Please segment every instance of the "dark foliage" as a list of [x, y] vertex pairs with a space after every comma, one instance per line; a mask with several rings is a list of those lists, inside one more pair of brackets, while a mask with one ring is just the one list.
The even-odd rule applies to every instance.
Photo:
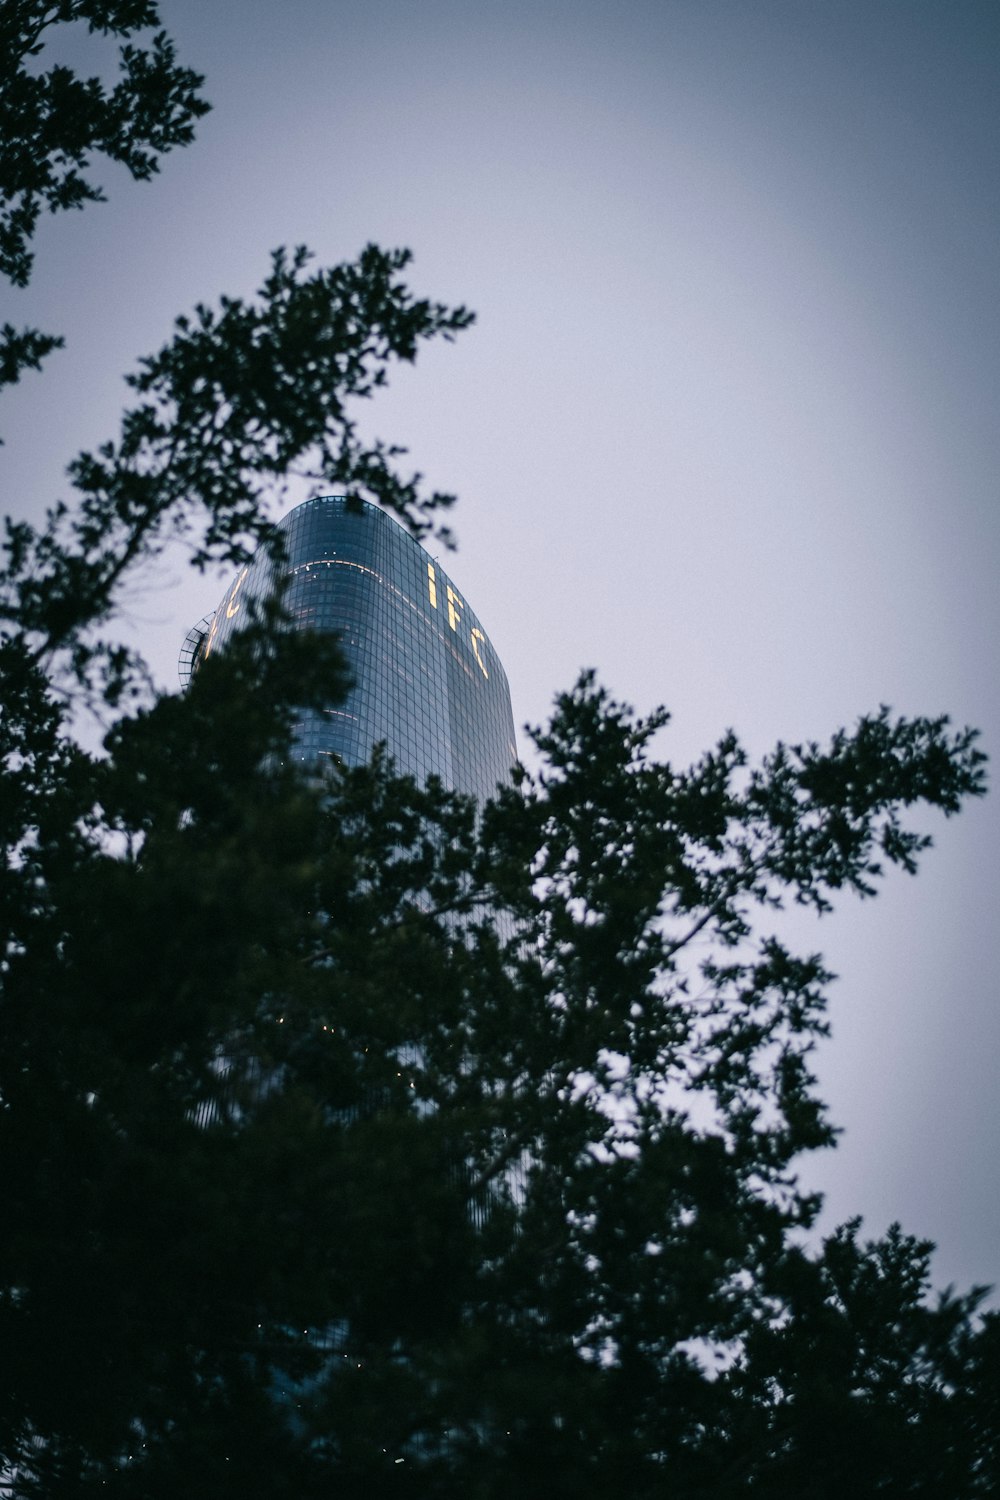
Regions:
[[[336, 647], [263, 623], [198, 671], [191, 690], [119, 721], [96, 760], [71, 745], [38, 657], [7, 720], [7, 783], [23, 815], [9, 826], [0, 1131], [8, 1225], [0, 1250], [0, 1338], [7, 1355], [0, 1449], [22, 1495], [298, 1494], [575, 1495], [989, 1494], [996, 1470], [995, 1324], [976, 1322], [977, 1295], [928, 1300], [926, 1247], [899, 1234], [862, 1246], [850, 1225], [813, 1255], [798, 1246], [818, 1207], [796, 1184], [795, 1156], [831, 1139], [807, 1061], [825, 1027], [822, 961], [795, 956], [766, 931], [767, 913], [787, 898], [823, 907], [839, 887], [867, 891], [882, 860], [911, 866], [918, 846], [900, 816], [916, 800], [950, 810], [982, 787], [981, 752], [942, 720], [894, 721], [884, 712], [820, 747], [784, 747], [753, 771], [731, 737], [687, 771], [654, 760], [650, 743], [664, 717], [638, 721], [584, 677], [536, 739], [544, 766], [477, 817], [459, 796], [395, 778], [384, 760], [310, 781], [287, 768], [297, 707], [329, 697]], [[867, 786], [852, 775], [849, 814], [830, 788], [862, 758]]]
[[[26, 286], [34, 264], [31, 246], [43, 209], [54, 213], [104, 200], [104, 192], [88, 173], [94, 154], [124, 166], [135, 180], [148, 180], [158, 171], [160, 156], [193, 140], [195, 123], [210, 107], [198, 92], [204, 79], [177, 62], [174, 44], [163, 30], [140, 44], [130, 39], [160, 24], [155, 0], [5, 0], [0, 9], [0, 274], [15, 286]], [[105, 37], [126, 38], [118, 53], [118, 80], [110, 89], [97, 77], [80, 78], [64, 63], [45, 69], [39, 61], [55, 30], [72, 23]], [[0, 386], [16, 382], [25, 369], [38, 369], [41, 359], [63, 341], [57, 336], [5, 326], [0, 334]]]
[[[369, 246], [356, 264], [310, 273], [306, 252], [278, 253], [257, 299], [198, 308], [130, 381], [138, 397], [116, 440], [70, 465], [76, 499], [55, 505], [42, 529], [9, 521], [0, 587], [0, 824], [5, 842], [0, 967], [0, 1475], [15, 1498], [245, 1496], [594, 1497], [982, 1497], [998, 1493], [1000, 1323], [976, 1312], [982, 1294], [931, 1296], [926, 1245], [896, 1229], [868, 1244], [849, 1223], [814, 1252], [802, 1248], [819, 1206], [797, 1183], [796, 1158], [833, 1140], [809, 1061], [827, 1027], [823, 960], [795, 953], [770, 929], [784, 901], [826, 911], [838, 893], [871, 894], [887, 865], [913, 871], [927, 843], [907, 811], [921, 804], [952, 813], [984, 787], [975, 733], [881, 711], [823, 746], [784, 746], [753, 768], [731, 734], [688, 769], [653, 755], [666, 715], [638, 719], [584, 675], [534, 739], [541, 768], [480, 812], [439, 785], [400, 780], [377, 749], [369, 765], [306, 778], [289, 767], [297, 714], [344, 687], [337, 643], [284, 630], [280, 603], [202, 666], [185, 696], [151, 693], [140, 658], [113, 633], [123, 586], [172, 539], [186, 538], [196, 564], [239, 561], [272, 538], [267, 522], [289, 472], [378, 500], [423, 534], [446, 501], [396, 473], [397, 449], [359, 442], [351, 408], [433, 336], [452, 337], [471, 315], [411, 296], [399, 277], [409, 257]], [[147, 54], [126, 51], [121, 94], [50, 75], [13, 104], [17, 130], [53, 138], [23, 182], [5, 161], [7, 272], [24, 278], [37, 213], [97, 197], [83, 171], [95, 149], [148, 176], [158, 153], [190, 136], [198, 84], [159, 38]], [[14, 3], [2, 15], [22, 63], [47, 23], [76, 19], [121, 35], [157, 21], [148, 3]], [[100, 754], [82, 749], [72, 727], [88, 706], [109, 726]], [[46, 352], [36, 335], [5, 330], [14, 372]]]

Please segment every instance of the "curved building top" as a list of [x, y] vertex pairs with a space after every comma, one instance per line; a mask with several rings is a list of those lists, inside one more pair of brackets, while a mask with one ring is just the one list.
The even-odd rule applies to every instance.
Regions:
[[277, 524], [285, 539], [287, 558], [277, 565], [263, 552], [235, 577], [213, 617], [189, 636], [187, 663], [196, 662], [221, 647], [249, 615], [244, 604], [271, 594], [280, 573], [288, 578], [284, 601], [293, 627], [338, 633], [355, 682], [344, 701], [304, 714], [297, 728], [295, 754], [306, 764], [328, 756], [352, 765], [367, 761], [373, 745], [384, 740], [399, 772], [423, 781], [433, 773], [446, 785], [484, 801], [509, 779], [516, 752], [509, 690], [505, 672], [480, 621], [445, 571], [401, 525], [375, 506], [332, 495], [301, 503]]

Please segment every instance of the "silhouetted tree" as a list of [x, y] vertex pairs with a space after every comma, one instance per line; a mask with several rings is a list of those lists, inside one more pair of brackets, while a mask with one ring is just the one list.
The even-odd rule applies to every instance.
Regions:
[[[125, 166], [135, 180], [147, 180], [157, 172], [160, 155], [192, 141], [195, 121], [210, 109], [198, 91], [204, 79], [177, 64], [174, 44], [163, 30], [141, 45], [127, 39], [118, 54], [119, 81], [109, 90], [98, 77], [80, 78], [63, 62], [44, 71], [37, 63], [55, 29], [75, 23], [103, 36], [129, 39], [160, 24], [156, 0], [5, 0], [0, 10], [0, 274], [17, 287], [28, 285], [34, 260], [30, 245], [44, 208], [53, 213], [104, 200], [103, 190], [87, 175], [93, 153]], [[16, 382], [24, 369], [37, 369], [45, 355], [64, 342], [60, 336], [6, 324], [0, 330], [0, 386]]]
[[[540, 767], [480, 810], [436, 784], [399, 779], [377, 749], [369, 765], [302, 776], [289, 757], [297, 713], [344, 687], [337, 643], [284, 629], [280, 601], [199, 669], [186, 695], [153, 693], [140, 657], [114, 633], [121, 590], [174, 538], [186, 538], [196, 565], [242, 561], [256, 545], [278, 546], [267, 520], [290, 472], [379, 501], [422, 534], [447, 502], [396, 471], [397, 449], [360, 440], [352, 409], [428, 339], [461, 331], [471, 315], [411, 296], [400, 277], [409, 257], [368, 247], [357, 263], [311, 273], [306, 252], [278, 253], [258, 297], [197, 309], [131, 379], [137, 398], [116, 440], [70, 465], [75, 500], [55, 506], [42, 528], [8, 522], [0, 594], [0, 819], [5, 845], [0, 1011], [0, 1465], [14, 1496], [460, 1496], [982, 1496], [997, 1492], [997, 1320], [977, 1317], [978, 1295], [930, 1297], [926, 1246], [900, 1233], [864, 1245], [850, 1223], [813, 1252], [802, 1247], [819, 1205], [795, 1177], [798, 1154], [832, 1142], [809, 1062], [827, 1027], [822, 959], [794, 954], [769, 928], [783, 900], [825, 911], [838, 891], [870, 895], [886, 864], [913, 870], [927, 842], [905, 816], [918, 803], [952, 812], [984, 786], [974, 732], [879, 711], [826, 745], [783, 746], [754, 768], [731, 735], [687, 769], [653, 755], [666, 715], [638, 719], [585, 674], [534, 737]], [[101, 753], [84, 750], [73, 728], [88, 708], [108, 726]], [[126, 7], [61, 6], [98, 23]]]

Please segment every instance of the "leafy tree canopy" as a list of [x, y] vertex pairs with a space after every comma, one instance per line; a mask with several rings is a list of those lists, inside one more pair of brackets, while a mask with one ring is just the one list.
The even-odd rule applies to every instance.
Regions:
[[[161, 155], [193, 141], [195, 121], [208, 112], [209, 106], [199, 93], [202, 76], [178, 64], [174, 44], [162, 29], [140, 44], [130, 38], [160, 25], [156, 0], [3, 0], [0, 21], [0, 274], [16, 287], [27, 286], [34, 264], [30, 244], [44, 208], [54, 213], [105, 200], [103, 191], [88, 173], [93, 154], [123, 165], [136, 180], [147, 180], [157, 172]], [[118, 52], [118, 81], [109, 89], [98, 77], [80, 78], [64, 63], [46, 69], [38, 62], [55, 30], [75, 22], [102, 36], [126, 39]], [[62, 344], [63, 338], [34, 329], [18, 330], [9, 323], [0, 328], [0, 386], [16, 382], [24, 369], [37, 369], [45, 355]]]

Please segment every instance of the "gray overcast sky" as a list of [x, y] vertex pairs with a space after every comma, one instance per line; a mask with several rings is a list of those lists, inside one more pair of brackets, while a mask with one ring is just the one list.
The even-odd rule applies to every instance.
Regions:
[[[405, 444], [431, 484], [458, 491], [459, 555], [447, 564], [489, 630], [510, 675], [516, 720], [537, 722], [584, 664], [641, 710], [663, 700], [675, 713], [663, 753], [683, 762], [732, 725], [758, 754], [778, 738], [821, 737], [883, 701], [906, 713], [945, 711], [983, 727], [987, 750], [1000, 746], [994, 659], [998, 629], [998, 210], [1000, 9], [990, 0], [423, 0], [162, 0], [162, 17], [215, 104], [193, 147], [166, 160], [160, 179], [142, 188], [106, 171], [110, 204], [43, 223], [33, 287], [5, 295], [2, 316], [66, 332], [69, 349], [6, 398], [0, 464], [8, 509], [31, 515], [65, 489], [61, 470], [75, 450], [112, 434], [125, 392], [119, 377], [197, 300], [252, 291], [275, 244], [308, 242], [327, 263], [354, 255], [367, 240], [413, 248], [415, 289], [476, 308], [480, 322], [455, 345], [435, 348], [371, 408], [372, 431]], [[940, 1281], [1000, 1280], [997, 955], [997, 798], [945, 825], [916, 883], [896, 876], [879, 899], [802, 928], [839, 973], [820, 1071], [843, 1144], [804, 1169], [829, 1194], [828, 1225], [858, 1210], [873, 1233], [895, 1218], [938, 1241]], [[128, 625], [169, 683], [184, 629], [215, 604], [220, 586], [177, 573], [164, 591], [135, 599]]]

